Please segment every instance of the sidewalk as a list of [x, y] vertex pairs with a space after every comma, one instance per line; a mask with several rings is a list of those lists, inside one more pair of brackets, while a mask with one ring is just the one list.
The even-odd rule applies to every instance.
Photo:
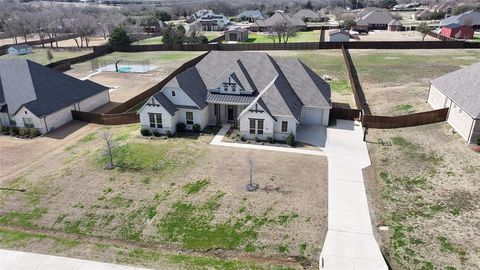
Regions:
[[151, 270], [144, 268], [112, 264], [100, 262], [84, 260], [79, 259], [40, 254], [15, 251], [0, 249], [0, 269], [3, 270], [74, 270]]
[[388, 269], [373, 234], [363, 177], [362, 169], [371, 165], [366, 145], [362, 140], [363, 132], [360, 124], [352, 121], [337, 120], [337, 126], [327, 128], [327, 140], [325, 149], [328, 160], [328, 229], [326, 239], [320, 257], [320, 269], [333, 270], [384, 270]]
[[240, 148], [271, 151], [284, 152], [302, 154], [308, 155], [325, 156], [325, 152], [320, 151], [300, 149], [294, 148], [281, 147], [273, 146], [257, 145], [238, 143], [222, 142], [224, 137], [230, 128], [231, 124], [224, 124], [221, 129], [214, 137], [214, 138], [210, 143], [211, 145], [231, 147]]

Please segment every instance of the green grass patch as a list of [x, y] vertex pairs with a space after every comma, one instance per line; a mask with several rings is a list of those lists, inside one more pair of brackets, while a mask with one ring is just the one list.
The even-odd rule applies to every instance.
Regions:
[[211, 182], [210, 181], [207, 177], [206, 179], [197, 180], [197, 181], [190, 183], [185, 184], [182, 188], [183, 188], [184, 192], [188, 194], [193, 194], [197, 193]]
[[289, 270], [294, 268], [285, 266], [269, 265], [261, 265], [242, 261], [236, 260], [219, 259], [219, 258], [206, 257], [190, 256], [181, 254], [179, 255], [174, 255], [170, 256], [170, 260], [172, 263], [179, 264], [183, 266], [188, 269], [200, 269], [204, 270], [211, 269], [234, 270], [242, 269], [259, 270]]
[[[289, 38], [288, 43], [303, 42], [319, 42], [320, 38], [320, 31], [316, 30], [314, 31], [308, 31], [298, 32], [296, 36], [294, 37]], [[260, 33], [249, 33], [249, 37], [247, 41], [244, 43], [273, 43], [273, 40], [270, 38], [265, 34], [258, 32]], [[276, 41], [278, 44], [278, 37]]]
[[33, 53], [24, 55], [8, 55], [8, 54], [0, 56], [0, 60], [15, 59], [27, 59], [38, 63], [42, 65], [46, 65], [50, 63], [50, 62], [54, 62], [86, 54], [87, 54], [93, 51], [89, 49], [77, 51], [72, 51], [57, 49], [50, 49], [51, 53], [52, 51], [53, 59], [50, 61], [47, 57], [47, 49], [38, 48], [34, 48]]
[[454, 246], [446, 237], [442, 236], [438, 236], [437, 238], [438, 242], [439, 240], [440, 246], [441, 251], [445, 252], [449, 252], [449, 253], [454, 251], [455, 250]]
[[44, 240], [53, 240], [55, 247], [65, 249], [70, 249], [76, 247], [81, 243], [78, 241], [60, 237], [56, 237], [48, 236], [44, 234], [40, 234], [17, 231], [10, 230], [8, 229], [0, 228], [0, 242], [2, 247], [13, 248], [23, 247], [33, 242], [40, 242]]
[[48, 210], [45, 208], [36, 208], [30, 211], [14, 211], [6, 213], [0, 215], [0, 224], [5, 225], [18, 226], [26, 228], [35, 228], [34, 221], [40, 219], [43, 215], [47, 213]]
[[97, 134], [95, 133], [91, 133], [89, 134], [88, 134], [79, 140], [78, 142], [83, 143], [91, 142], [92, 141], [96, 139], [97, 138]]
[[411, 110], [413, 109], [413, 106], [409, 104], [402, 104], [395, 107], [396, 112], [397, 111], [401, 111], [407, 113], [411, 113], [415, 110]]

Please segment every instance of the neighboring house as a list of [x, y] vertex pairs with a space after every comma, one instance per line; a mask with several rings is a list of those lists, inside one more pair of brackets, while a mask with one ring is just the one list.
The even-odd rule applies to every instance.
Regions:
[[42, 134], [59, 127], [72, 120], [71, 110], [86, 111], [91, 111], [109, 102], [110, 100], [108, 88], [88, 80], [80, 80], [28, 60], [2, 60], [0, 63], [0, 121], [2, 126], [14, 126], [38, 129]]
[[414, 2], [410, 3], [400, 4], [393, 6], [393, 10], [408, 10], [413, 9], [420, 6], [420, 3]]
[[412, 16], [412, 19], [419, 20], [425, 20], [429, 19], [432, 14], [432, 12], [428, 9], [417, 10]]
[[454, 1], [447, 1], [436, 5], [432, 5], [429, 10], [433, 13], [441, 13], [446, 15], [447, 17], [450, 16], [457, 5], [458, 4]]
[[329, 41], [332, 42], [349, 42], [350, 36], [349, 32], [342, 29], [337, 29], [329, 32]]
[[193, 23], [198, 20], [203, 16], [209, 13], [213, 13], [213, 11], [211, 10], [205, 9], [201, 9], [203, 10], [199, 10], [191, 15], [186, 19], [187, 23]]
[[150, 98], [139, 111], [141, 127], [157, 131], [161, 133], [176, 133], [176, 124], [181, 123], [186, 124], [187, 129], [192, 129], [194, 125], [199, 125], [202, 129], [209, 125], [215, 125], [229, 122], [238, 127], [242, 136], [252, 139], [257, 138], [261, 140], [272, 138], [279, 140], [285, 140], [289, 133], [296, 134], [296, 129], [299, 124], [312, 125], [328, 125], [331, 102], [330, 86], [313, 71], [298, 59], [274, 58], [265, 53], [251, 52], [232, 52], [212, 51], [196, 65], [179, 74], [166, 84], [164, 88]]
[[295, 18], [294, 18], [290, 16], [284, 12], [279, 10], [275, 12], [275, 14], [268, 18], [263, 20], [256, 20], [254, 25], [251, 28], [252, 31], [259, 31], [263, 32], [268, 31], [269, 28], [275, 25], [280, 24], [285, 24], [297, 28], [299, 31], [306, 30], [307, 25], [301, 19]]
[[8, 48], [7, 51], [9, 55], [23, 55], [32, 53], [32, 48], [30, 45], [26, 44], [16, 44], [18, 45], [13, 45]]
[[449, 24], [451, 25], [446, 25], [441, 27], [440, 35], [451, 38], [462, 39], [473, 39], [475, 30], [470, 26], [465, 26], [457, 24]]
[[168, 26], [166, 23], [161, 20], [157, 20], [153, 25], [146, 27], [145, 26], [145, 31], [148, 33], [160, 33], [164, 31]]
[[370, 30], [386, 30], [389, 23], [394, 19], [389, 11], [385, 9], [375, 8], [366, 8], [360, 12], [357, 16], [356, 21], [356, 26], [352, 28], [355, 30], [358, 29], [364, 29], [366, 28]]
[[243, 42], [248, 40], [248, 29], [243, 28], [239, 27], [236, 27], [236, 28], [225, 31], [225, 41], [229, 42], [230, 41]]
[[443, 19], [440, 23], [440, 27], [445, 26], [453, 24], [455, 24], [463, 26], [469, 26], [473, 27], [476, 31], [480, 31], [480, 12], [476, 12], [472, 10], [467, 12], [466, 12], [459, 15], [449, 17], [445, 19]]
[[392, 21], [388, 23], [388, 31], [401, 31], [403, 30], [403, 26], [402, 25], [398, 20], [395, 19], [393, 20]]
[[325, 17], [322, 16], [320, 12], [311, 10], [309, 9], [302, 9], [298, 11], [293, 15], [291, 16], [294, 18], [299, 19], [305, 22], [321, 22], [325, 21]]
[[449, 108], [447, 121], [454, 129], [458, 133], [469, 143], [474, 143], [480, 136], [480, 63], [472, 65], [450, 73], [431, 81], [430, 90], [428, 98], [428, 102], [434, 109]]
[[227, 26], [230, 22], [228, 18], [227, 18], [223, 15], [215, 14], [211, 11], [206, 14], [205, 14], [197, 21], [200, 23], [202, 31], [221, 31], [225, 30]]
[[265, 17], [260, 10], [248, 10], [248, 11], [244, 11], [238, 14], [235, 18], [238, 21], [247, 21], [251, 23], [254, 23], [257, 19], [261, 20], [265, 19]]

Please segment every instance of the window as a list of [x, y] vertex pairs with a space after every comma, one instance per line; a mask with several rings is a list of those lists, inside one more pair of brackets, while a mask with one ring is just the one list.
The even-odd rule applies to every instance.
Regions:
[[194, 124], [193, 119], [193, 112], [186, 112], [186, 123], [187, 125], [191, 125]]
[[263, 126], [264, 120], [257, 120], [257, 134], [259, 135], [263, 135]]
[[236, 86], [234, 83], [232, 86], [232, 91], [235, 92], [236, 90]]
[[33, 119], [31, 118], [24, 117], [23, 119], [24, 127], [27, 128], [34, 128], [33, 121]]
[[173, 95], [171, 96], [176, 96], [176, 93], [173, 89], [171, 93]]
[[282, 132], [286, 133], [288, 130], [288, 121], [282, 121], [281, 126], [281, 132]]
[[8, 118], [11, 126], [16, 126], [16, 122], [15, 118], [12, 114], [8, 114]]
[[250, 132], [248, 133], [253, 134], [255, 134], [256, 122], [256, 120], [254, 119], [250, 119]]
[[149, 113], [149, 117], [150, 127], [153, 128], [161, 128], [163, 127], [162, 122], [162, 115], [160, 114], [153, 113]]

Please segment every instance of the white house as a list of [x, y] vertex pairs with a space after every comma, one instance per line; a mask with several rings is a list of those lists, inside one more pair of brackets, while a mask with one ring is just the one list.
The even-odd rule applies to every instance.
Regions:
[[10, 46], [7, 50], [7, 53], [10, 55], [21, 55], [28, 54], [32, 53], [32, 47], [27, 44], [16, 44], [18, 45], [14, 45]]
[[337, 29], [329, 32], [329, 42], [349, 42], [350, 36], [349, 32], [341, 29]]
[[13, 126], [38, 129], [42, 134], [59, 127], [72, 120], [71, 110], [86, 111], [91, 111], [102, 105], [107, 104], [110, 100], [108, 88], [88, 80], [82, 81], [57, 71], [28, 60], [2, 60], [0, 63], [0, 125], [5, 126]]
[[331, 106], [330, 93], [330, 86], [307, 66], [297, 59], [276, 59], [265, 53], [247, 52], [232, 52], [212, 51], [197, 64], [176, 76], [160, 91], [147, 100], [143, 107], [139, 111], [142, 128], [155, 130], [161, 133], [175, 133], [177, 123], [185, 123], [188, 130], [193, 128], [196, 123], [203, 129], [208, 125], [215, 125], [228, 122], [239, 128], [240, 133], [247, 138], [265, 140], [271, 138], [278, 140], [285, 140], [289, 133], [296, 134], [297, 125], [328, 125], [329, 113]]
[[430, 89], [428, 99], [429, 104], [435, 109], [449, 108], [448, 118], [447, 121], [454, 129], [459, 134], [469, 143], [475, 143], [480, 136], [480, 62], [437, 78], [431, 81]]

